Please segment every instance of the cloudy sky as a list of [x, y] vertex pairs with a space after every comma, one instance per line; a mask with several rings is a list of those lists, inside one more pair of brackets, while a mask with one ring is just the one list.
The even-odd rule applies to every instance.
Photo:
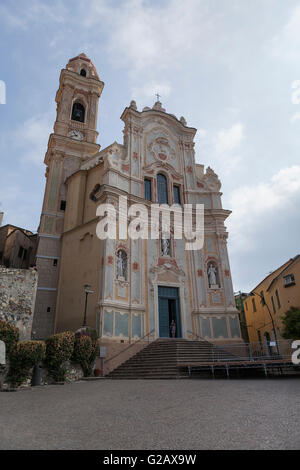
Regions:
[[161, 101], [168, 112], [185, 117], [189, 126], [197, 127], [196, 146], [196, 161], [214, 169], [222, 181], [223, 207], [233, 211], [226, 224], [229, 231], [229, 252], [235, 290], [249, 290], [271, 271], [299, 252], [300, 209], [300, 2], [292, 0], [157, 0], [50, 0], [0, 0], [0, 43], [1, 47], [0, 78], [6, 85], [6, 104], [0, 104], [0, 210], [5, 212], [4, 223], [10, 223], [37, 231], [45, 182], [43, 161], [49, 135], [55, 119], [55, 98], [60, 71], [71, 57], [83, 51], [92, 59], [105, 86], [99, 106], [99, 142], [103, 148], [116, 140], [122, 143], [122, 123], [119, 118], [125, 106], [134, 98], [139, 109], [153, 105], [157, 91], [162, 95]]

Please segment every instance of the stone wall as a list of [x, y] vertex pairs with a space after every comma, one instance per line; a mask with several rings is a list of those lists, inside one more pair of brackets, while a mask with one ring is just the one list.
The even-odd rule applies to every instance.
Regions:
[[20, 330], [20, 341], [31, 339], [31, 334], [33, 317], [37, 288], [38, 274], [36, 270], [32, 269], [20, 269], [6, 268], [0, 265], [0, 318], [13, 324]]

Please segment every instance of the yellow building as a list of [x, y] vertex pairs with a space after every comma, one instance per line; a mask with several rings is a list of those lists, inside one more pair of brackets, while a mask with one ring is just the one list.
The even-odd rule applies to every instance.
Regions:
[[282, 340], [281, 334], [283, 327], [282, 318], [285, 314], [292, 306], [296, 307], [300, 307], [300, 255], [298, 255], [288, 261], [271, 273], [256, 286], [244, 301], [244, 306], [250, 343], [259, 343], [262, 348], [267, 348], [268, 352], [276, 351], [275, 341], [278, 340], [279, 348]]

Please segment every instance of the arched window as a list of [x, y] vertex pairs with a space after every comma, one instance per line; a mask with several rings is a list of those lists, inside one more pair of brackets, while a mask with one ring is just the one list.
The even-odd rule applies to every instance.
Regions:
[[90, 194], [90, 196], [89, 196], [92, 201], [97, 202], [99, 198], [99, 194], [97, 193], [99, 193], [101, 188], [100, 184], [96, 184], [93, 190]]
[[72, 115], [71, 119], [75, 121], [84, 122], [85, 116], [85, 110], [84, 106], [80, 103], [76, 102], [73, 105], [72, 111]]
[[86, 77], [86, 70], [85, 69], [81, 69], [80, 74], [82, 76]]
[[158, 203], [162, 204], [163, 203], [168, 204], [168, 193], [167, 178], [162, 174], [158, 174], [157, 177], [157, 195]]

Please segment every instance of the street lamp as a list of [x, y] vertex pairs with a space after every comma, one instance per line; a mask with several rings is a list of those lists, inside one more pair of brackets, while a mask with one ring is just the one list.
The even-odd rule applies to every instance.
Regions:
[[94, 292], [91, 289], [91, 285], [87, 284], [84, 285], [85, 295], [85, 307], [84, 312], [83, 327], [87, 327], [86, 322], [87, 304], [88, 294]]
[[251, 291], [253, 292], [250, 292], [250, 296], [254, 296], [255, 295], [259, 296], [262, 302], [262, 305], [266, 305], [269, 315], [271, 319], [276, 345], [277, 354], [279, 355], [278, 343], [277, 338], [275, 326], [274, 320], [268, 305], [265, 300], [264, 296], [255, 292]]

